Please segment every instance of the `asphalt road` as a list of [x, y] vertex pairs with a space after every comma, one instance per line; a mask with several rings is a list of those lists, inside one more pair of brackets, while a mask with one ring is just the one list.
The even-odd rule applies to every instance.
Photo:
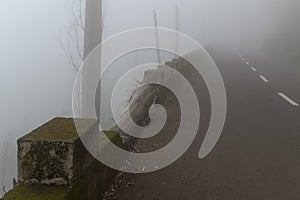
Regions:
[[[138, 199], [151, 200], [244, 200], [252, 199], [259, 200], [295, 200], [300, 198], [300, 109], [299, 105], [300, 101], [300, 68], [283, 66], [278, 63], [273, 63], [257, 57], [249, 57], [210, 48], [210, 53], [219, 68], [224, 80], [228, 101], [228, 109], [226, 122], [221, 138], [211, 153], [205, 159], [198, 159], [198, 153], [208, 126], [210, 111], [210, 103], [206, 87], [200, 77], [191, 70], [184, 72], [191, 82], [199, 97], [201, 110], [201, 123], [198, 135], [190, 149], [178, 160], [168, 167], [153, 173], [129, 175], [131, 185], [120, 184], [116, 197], [121, 200], [134, 200]], [[151, 151], [161, 146], [172, 138], [170, 134], [172, 127], [175, 128], [179, 118], [171, 117], [172, 124], [171, 128], [163, 130], [161, 134], [148, 140], [141, 140], [136, 147], [142, 151]], [[176, 112], [177, 103], [171, 100], [168, 104], [170, 110]]]

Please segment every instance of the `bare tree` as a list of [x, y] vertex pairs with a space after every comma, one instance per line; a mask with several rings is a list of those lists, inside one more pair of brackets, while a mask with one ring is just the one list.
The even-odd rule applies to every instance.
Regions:
[[71, 10], [72, 20], [70, 24], [65, 29], [62, 33], [60, 39], [60, 44], [71, 65], [78, 71], [79, 70], [84, 58], [83, 53], [83, 39], [81, 39], [81, 37], [84, 33], [85, 29], [84, 20], [84, 1], [82, 0], [72, 0]]
[[[85, 19], [84, 45], [84, 58], [86, 58], [89, 54], [95, 47], [101, 43], [102, 39], [103, 20], [102, 11], [102, 0], [86, 0]], [[89, 108], [89, 97], [94, 96], [94, 92], [88, 85], [89, 83], [88, 76], [83, 75], [81, 80], [83, 88], [84, 86], [88, 86], [82, 89], [81, 103], [81, 108], [79, 109], [85, 108]], [[98, 92], [98, 94], [96, 98], [96, 102], [95, 109], [100, 112], [101, 102], [100, 104], [101, 96], [101, 83]], [[81, 114], [84, 116], [94, 111], [89, 110], [81, 110]], [[96, 74], [101, 74], [101, 68], [94, 72]], [[98, 61], [99, 67], [101, 64], [100, 57]], [[99, 54], [101, 56], [101, 49]]]
[[[91, 51], [101, 42], [102, 38], [103, 25], [102, 6], [102, 0], [72, 0], [71, 12], [72, 18], [70, 25], [66, 27], [64, 32], [61, 34], [60, 41], [61, 46], [70, 63], [74, 68], [78, 72], [80, 72], [80, 68], [84, 60]], [[78, 109], [81, 116], [82, 112], [82, 107], [86, 101], [85, 101], [84, 97], [88, 94], [83, 94], [87, 89], [83, 89], [84, 76], [81, 77], [78, 83], [78, 87], [80, 91], [78, 91]], [[96, 106], [100, 108], [100, 104]]]
[[86, 0], [85, 18], [85, 22], [84, 47], [84, 57], [86, 57], [97, 45], [101, 43], [102, 39], [103, 24], [102, 7], [102, 0]]

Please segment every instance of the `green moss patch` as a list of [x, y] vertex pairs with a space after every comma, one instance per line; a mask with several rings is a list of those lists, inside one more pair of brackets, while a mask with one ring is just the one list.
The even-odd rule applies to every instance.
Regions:
[[[61, 143], [68, 142], [73, 142], [79, 139], [76, 128], [74, 123], [74, 119], [59, 118], [55, 118], [19, 140], [31, 143], [30, 148], [24, 156], [23, 162], [19, 170], [25, 170], [27, 174], [37, 180], [41, 179], [62, 178], [66, 179], [63, 172], [64, 162], [69, 151], [59, 144]], [[76, 179], [72, 187], [66, 186], [30, 185], [24, 185], [20, 184], [6, 194], [3, 198], [3, 200], [78, 200], [101, 199], [102, 196], [113, 177], [116, 171], [95, 160], [94, 159]], [[106, 148], [109, 141], [122, 148], [123, 144], [119, 133], [112, 131], [104, 131], [99, 133], [108, 139], [100, 139], [101, 148], [106, 151], [108, 156], [112, 156]], [[81, 128], [88, 130], [91, 128], [95, 121], [81, 120], [82, 124]], [[51, 149], [55, 149], [55, 156], [53, 159], [58, 157], [57, 161], [51, 159], [52, 157]], [[43, 174], [41, 169], [46, 170], [47, 173]]]
[[57, 141], [72, 142], [79, 138], [79, 136], [75, 125], [74, 120], [76, 120], [76, 123], [80, 124], [79, 128], [83, 130], [80, 130], [81, 133], [88, 130], [96, 121], [94, 120], [83, 119], [63, 118], [54, 118], [40, 127], [36, 129], [30, 133], [21, 138], [20, 140], [35, 141]]
[[123, 144], [120, 136], [119, 133], [112, 131], [103, 131], [106, 137], [113, 143], [117, 146], [121, 148], [123, 147]]
[[20, 185], [18, 186], [17, 186], [12, 190], [7, 193], [3, 198], [3, 200], [65, 200], [68, 195], [70, 191], [70, 188], [66, 187], [43, 186], [26, 186]]

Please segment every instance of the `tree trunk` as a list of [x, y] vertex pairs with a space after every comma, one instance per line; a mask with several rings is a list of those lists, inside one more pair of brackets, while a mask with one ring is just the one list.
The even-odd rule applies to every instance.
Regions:
[[[102, 0], [86, 0], [85, 26], [84, 41], [84, 59], [86, 59], [90, 52], [101, 43], [102, 39]], [[98, 87], [96, 95], [91, 89], [90, 78], [96, 76], [100, 76], [101, 72], [100, 63], [101, 65], [101, 51], [99, 51], [99, 60], [97, 57], [97, 63], [95, 63], [97, 67], [92, 67], [92, 69], [87, 72], [84, 69], [81, 75], [82, 75], [82, 80], [81, 78], [82, 83], [81, 112], [81, 116], [85, 118], [92, 118], [95, 116], [92, 114], [96, 109], [96, 112], [100, 112], [100, 91], [101, 87]], [[91, 107], [90, 102], [90, 98], [95, 98], [95, 107]]]
[[101, 42], [102, 34], [102, 0], [86, 0], [86, 5], [85, 24], [84, 45], [84, 58]]

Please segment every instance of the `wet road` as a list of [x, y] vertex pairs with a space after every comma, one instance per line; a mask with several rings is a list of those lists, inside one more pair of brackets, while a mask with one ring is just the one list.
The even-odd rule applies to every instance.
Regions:
[[[261, 200], [295, 200], [300, 198], [300, 106], [300, 95], [299, 85], [300, 69], [292, 67], [288, 68], [282, 67], [271, 62], [263, 61], [257, 58], [248, 58], [244, 56], [215, 49], [209, 49], [210, 53], [219, 68], [224, 80], [228, 101], [228, 111], [224, 129], [219, 141], [211, 153], [204, 159], [198, 159], [199, 150], [208, 126], [210, 113], [210, 103], [207, 90], [201, 78], [190, 70], [183, 71], [189, 79], [197, 93], [200, 102], [201, 112], [201, 124], [197, 138], [187, 152], [178, 160], [168, 167], [156, 172], [145, 174], [130, 175], [131, 186], [121, 185], [116, 199], [125, 200], [143, 199], [148, 200], [227, 200], [246, 200], [250, 199]], [[141, 140], [136, 147], [141, 151], [152, 151], [171, 139], [172, 125], [155, 137], [148, 140]], [[170, 100], [168, 107], [176, 113], [177, 106], [176, 102]], [[172, 115], [169, 120], [173, 120], [174, 128], [179, 119]]]

